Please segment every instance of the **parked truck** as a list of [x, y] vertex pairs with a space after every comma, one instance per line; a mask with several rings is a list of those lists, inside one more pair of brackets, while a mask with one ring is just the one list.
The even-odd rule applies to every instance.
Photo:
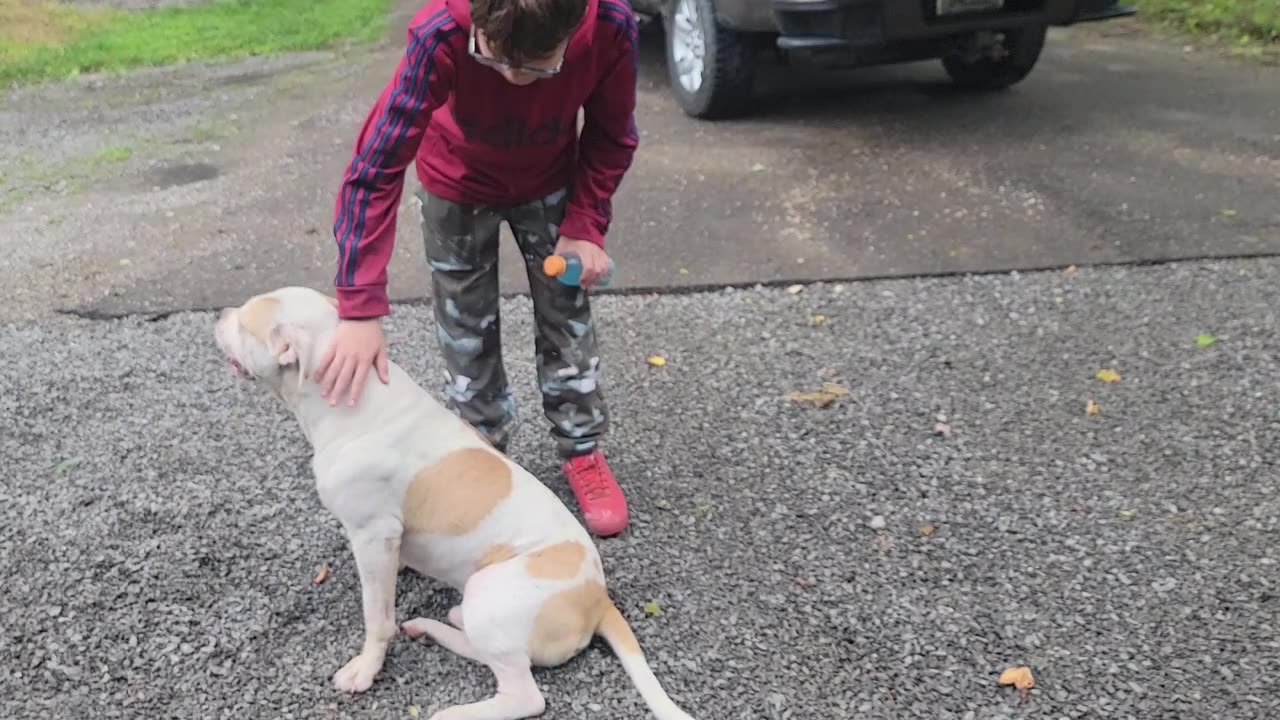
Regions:
[[684, 113], [703, 119], [725, 118], [750, 112], [758, 59], [769, 49], [784, 56], [801, 55], [824, 66], [853, 67], [939, 59], [955, 85], [982, 92], [1006, 88], [1026, 79], [1040, 57], [1048, 28], [1133, 15], [1136, 8], [1116, 0], [632, 0], [632, 8], [639, 14], [662, 19], [670, 84]]

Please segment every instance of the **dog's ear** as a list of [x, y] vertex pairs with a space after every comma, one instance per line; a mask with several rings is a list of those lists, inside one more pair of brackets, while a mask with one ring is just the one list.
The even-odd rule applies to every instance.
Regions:
[[269, 333], [268, 346], [271, 353], [281, 367], [298, 364], [300, 372], [306, 371], [301, 367], [310, 356], [309, 337], [305, 331], [297, 326], [285, 323], [281, 323], [273, 327]]

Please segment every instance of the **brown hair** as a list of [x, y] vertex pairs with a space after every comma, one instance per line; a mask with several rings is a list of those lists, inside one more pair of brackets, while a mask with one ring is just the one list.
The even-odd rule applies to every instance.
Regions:
[[486, 43], [493, 54], [511, 65], [518, 66], [529, 60], [537, 60], [549, 57], [563, 41], [569, 38], [585, 14], [587, 0], [470, 0], [471, 23], [483, 34]]

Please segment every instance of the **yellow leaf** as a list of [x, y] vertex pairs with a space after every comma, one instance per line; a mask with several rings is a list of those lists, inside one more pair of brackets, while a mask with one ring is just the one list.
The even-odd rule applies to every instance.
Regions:
[[1035, 680], [1029, 668], [1025, 666], [1020, 666], [1007, 669], [1000, 674], [999, 681], [999, 685], [1012, 685], [1020, 690], [1028, 690], [1035, 686]]
[[1086, 402], [1086, 415], [1091, 416], [1097, 416], [1100, 412], [1100, 406], [1093, 400], [1091, 399]]
[[783, 396], [788, 401], [798, 403], [808, 403], [820, 408], [824, 408], [830, 405], [837, 398], [833, 395], [820, 392], [790, 392]]
[[410, 705], [407, 709], [408, 715], [412, 718], [419, 718], [421, 713], [420, 708], [415, 705]]
[[1098, 370], [1094, 377], [1102, 382], [1107, 383], [1112, 383], [1120, 380], [1122, 375], [1111, 369], [1104, 369], [1106, 368]]
[[688, 275], [690, 271], [686, 268], [679, 268], [679, 271], [678, 271], [680, 275]]
[[930, 536], [934, 533], [936, 528], [933, 524], [929, 523], [923, 523], [918, 528], [920, 534], [926, 537]]
[[815, 326], [823, 324], [826, 320], [826, 315], [816, 314], [809, 317], [809, 323], [811, 326]]
[[652, 617], [658, 616], [662, 614], [662, 610], [659, 604], [654, 601], [649, 601], [644, 604], [643, 608], [645, 615]]
[[828, 382], [823, 384], [821, 390], [808, 392], [789, 392], [783, 398], [791, 402], [811, 404], [819, 408], [825, 408], [832, 404], [837, 398], [849, 394], [849, 390], [842, 385]]
[[1077, 272], [1077, 266], [1073, 264], [1069, 266], [1065, 269], [1065, 274], [1073, 274]]
[[1235, 209], [1227, 208], [1222, 210], [1222, 215], [1228, 217], [1232, 217], [1238, 214]]
[[666, 364], [666, 360], [663, 356], [659, 355], [652, 355], [647, 360], [648, 364], [654, 367], [664, 367]]

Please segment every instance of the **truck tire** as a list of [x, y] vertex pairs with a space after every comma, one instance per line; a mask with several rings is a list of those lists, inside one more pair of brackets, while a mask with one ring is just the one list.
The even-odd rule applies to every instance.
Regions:
[[702, 119], [721, 119], [745, 113], [754, 94], [756, 49], [753, 36], [722, 27], [716, 19], [712, 0], [671, 0], [663, 14], [665, 31], [666, 61], [670, 83], [679, 105], [686, 115]]
[[973, 60], [956, 55], [949, 55], [942, 58], [943, 66], [955, 85], [965, 90], [986, 91], [1003, 90], [1025, 79], [1033, 69], [1043, 49], [1047, 32], [1047, 25], [1037, 25], [1003, 31], [1004, 39], [1003, 47], [1007, 54], [1002, 59], [982, 58]]

